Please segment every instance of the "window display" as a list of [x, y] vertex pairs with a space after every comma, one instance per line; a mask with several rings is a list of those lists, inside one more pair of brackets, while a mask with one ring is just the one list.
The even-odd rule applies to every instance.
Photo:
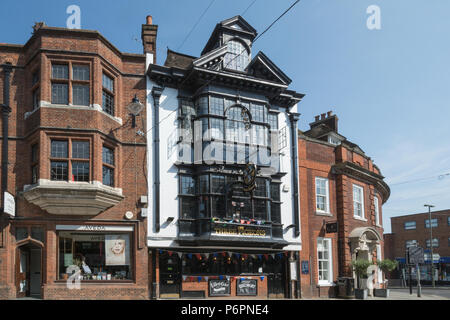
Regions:
[[74, 265], [79, 267], [83, 280], [98, 280], [102, 281], [115, 280], [133, 280], [131, 258], [130, 233], [116, 233], [112, 234], [72, 232], [65, 231], [58, 233], [59, 237], [59, 280], [66, 280], [70, 275], [68, 271], [73, 270]]

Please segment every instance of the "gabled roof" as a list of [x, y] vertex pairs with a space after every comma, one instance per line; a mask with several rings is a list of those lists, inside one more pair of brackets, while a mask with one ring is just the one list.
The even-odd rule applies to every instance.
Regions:
[[218, 38], [220, 32], [224, 30], [230, 31], [234, 33], [239, 34], [248, 38], [252, 40], [256, 37], [257, 33], [256, 29], [255, 29], [244, 19], [238, 15], [237, 16], [224, 20], [218, 23], [212, 33], [207, 43], [201, 53], [202, 56], [209, 51], [213, 49], [217, 42]]
[[292, 81], [289, 77], [270, 60], [264, 53], [260, 51], [252, 60], [249, 64], [246, 69], [247, 73], [258, 78], [264, 78], [268, 80], [274, 81], [285, 85], [289, 85]]
[[224, 45], [207, 53], [203, 55], [199, 58], [193, 61], [194, 66], [207, 67], [211, 64], [216, 63], [216, 60], [222, 57], [226, 54], [228, 50], [227, 45]]

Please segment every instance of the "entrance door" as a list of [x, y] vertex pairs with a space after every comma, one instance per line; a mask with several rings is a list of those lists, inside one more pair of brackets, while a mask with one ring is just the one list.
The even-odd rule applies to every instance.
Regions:
[[18, 248], [17, 251], [16, 278], [17, 296], [18, 298], [31, 297], [40, 297], [41, 295], [42, 272], [41, 267], [41, 255], [42, 251], [39, 247], [28, 244]]
[[181, 289], [181, 280], [180, 273], [179, 262], [178, 255], [174, 254], [170, 256], [166, 254], [160, 256], [160, 298], [179, 298]]

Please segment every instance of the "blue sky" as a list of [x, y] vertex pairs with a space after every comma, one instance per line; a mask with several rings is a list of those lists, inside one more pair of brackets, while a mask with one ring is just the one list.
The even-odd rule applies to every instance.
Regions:
[[[439, 210], [450, 208], [450, 176], [438, 177], [450, 172], [450, 158], [449, 127], [450, 43], [447, 38], [450, 27], [450, 0], [302, 0], [294, 8], [255, 43], [253, 52], [262, 51], [292, 79], [291, 89], [307, 94], [300, 106], [301, 117], [300, 129], [306, 130], [316, 115], [332, 110], [339, 118], [340, 133], [361, 146], [380, 168], [391, 188], [391, 197], [383, 207], [385, 232], [391, 232], [389, 217], [426, 211], [422, 204], [431, 203]], [[146, 15], [152, 15], [154, 23], [159, 25], [158, 42], [158, 63], [164, 63], [166, 47], [198, 57], [217, 22], [244, 12], [254, 0], [215, 0], [184, 45], [179, 47], [201, 14], [210, 4], [212, 0], [182, 0], [81, 1], [69, 0], [14, 1], [4, 0], [0, 13], [0, 42], [24, 44], [30, 36], [34, 22], [45, 21], [48, 26], [65, 27], [68, 16], [66, 9], [72, 3], [81, 7], [81, 25], [83, 29], [97, 30], [123, 52], [141, 53], [140, 31]], [[243, 17], [260, 33], [295, 0], [256, 0]], [[369, 30], [365, 24], [369, 15], [365, 11], [369, 5], [378, 5], [381, 10], [381, 30]]]

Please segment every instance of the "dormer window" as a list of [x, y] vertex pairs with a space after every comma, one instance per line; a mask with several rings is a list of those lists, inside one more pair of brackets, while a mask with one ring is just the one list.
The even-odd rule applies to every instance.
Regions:
[[328, 135], [328, 143], [332, 144], [337, 146], [341, 144], [341, 140], [336, 137], [333, 135]]
[[246, 47], [239, 41], [232, 40], [228, 42], [228, 51], [225, 56], [224, 63], [224, 69], [228, 69], [240, 71], [244, 71], [247, 66], [249, 62], [249, 57], [250, 55]]

